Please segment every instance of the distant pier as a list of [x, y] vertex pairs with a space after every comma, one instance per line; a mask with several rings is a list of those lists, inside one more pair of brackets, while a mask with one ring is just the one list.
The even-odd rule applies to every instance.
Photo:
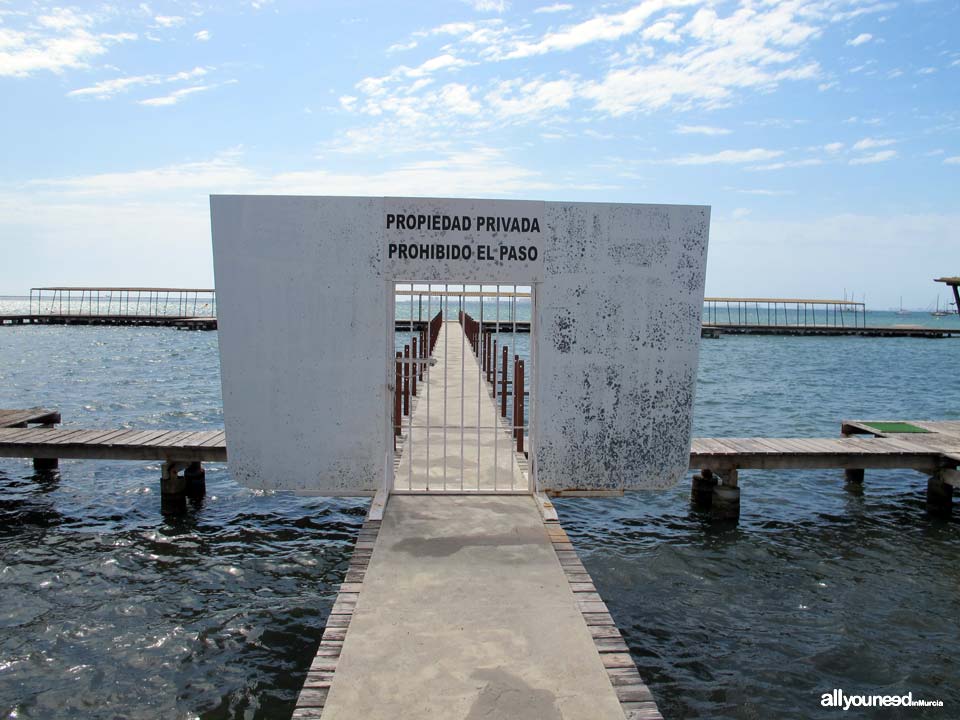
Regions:
[[[58, 325], [166, 327], [188, 330], [217, 330], [215, 290], [198, 288], [78, 287], [31, 288], [28, 312], [0, 315], [0, 325]], [[885, 338], [939, 338], [960, 337], [960, 328], [912, 325], [868, 326], [865, 305], [849, 300], [839, 300], [708, 297], [704, 299], [702, 338], [719, 338], [726, 334], [742, 335], [813, 336], [827, 337], [846, 336]], [[530, 292], [499, 293], [510, 299], [511, 305], [506, 317], [497, 319], [483, 318], [482, 331], [529, 334], [532, 328], [531, 320], [518, 318], [516, 300], [531, 300]], [[394, 325], [396, 332], [419, 332], [427, 327], [426, 307], [421, 301], [420, 306], [411, 308], [410, 316], [396, 318]], [[498, 296], [497, 292], [456, 292], [460, 298], [476, 298], [477, 303]], [[398, 290], [398, 297], [412, 295], [411, 291]], [[440, 297], [455, 293], [433, 292]]]

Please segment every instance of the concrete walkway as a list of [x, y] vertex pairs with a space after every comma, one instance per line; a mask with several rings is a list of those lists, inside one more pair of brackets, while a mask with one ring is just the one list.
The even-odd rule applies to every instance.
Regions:
[[323, 712], [323, 720], [623, 720], [624, 714], [531, 496], [429, 496], [392, 496], [389, 501]]
[[395, 469], [395, 490], [404, 491], [528, 491], [528, 476], [516, 461], [513, 440], [506, 421], [501, 420], [488, 383], [484, 380], [480, 366], [458, 322], [446, 321], [442, 325], [433, 354], [436, 364], [428, 370], [423, 382], [418, 384], [418, 395], [411, 416], [403, 418], [401, 457]]

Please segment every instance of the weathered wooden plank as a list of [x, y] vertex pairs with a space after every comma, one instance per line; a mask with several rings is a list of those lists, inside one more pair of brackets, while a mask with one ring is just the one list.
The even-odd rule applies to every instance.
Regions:
[[600, 656], [605, 668], [616, 668], [620, 667], [635, 668], [636, 667], [630, 653], [605, 653]]
[[183, 431], [171, 430], [145, 444], [146, 446], [153, 447], [165, 446], [171, 438], [181, 433]]
[[322, 708], [326, 701], [328, 693], [328, 689], [314, 689], [304, 688], [301, 692], [296, 703], [298, 708]]
[[642, 684], [628, 684], [615, 686], [615, 691], [620, 702], [653, 702], [653, 696], [650, 690], [646, 685]]

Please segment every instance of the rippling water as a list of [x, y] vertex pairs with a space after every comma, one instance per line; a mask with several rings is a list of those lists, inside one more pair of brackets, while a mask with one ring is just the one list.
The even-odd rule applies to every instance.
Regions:
[[[235, 486], [223, 465], [208, 466], [206, 498], [178, 519], [159, 513], [159, 465], [62, 460], [59, 476], [35, 477], [29, 461], [0, 459], [0, 710], [13, 718], [119, 717], [228, 718], [288, 717], [319, 638], [367, 504], [361, 500], [299, 498], [285, 493], [258, 493]], [[722, 529], [688, 508], [686, 483], [666, 493], [638, 493], [624, 498], [559, 501], [560, 513], [667, 718], [831, 717], [839, 711], [819, 709], [820, 694], [828, 691], [900, 693], [945, 700], [948, 708], [904, 711], [902, 717], [957, 717], [960, 698], [956, 649], [960, 644], [959, 523], [927, 518], [923, 505], [924, 476], [908, 472], [868, 472], [862, 496], [845, 491], [840, 471], [778, 472], [742, 472], [743, 508], [739, 527]], [[703, 343], [695, 432], [705, 435], [836, 435], [843, 417], [960, 418], [960, 389], [954, 366], [959, 340], [730, 337]], [[216, 334], [145, 328], [0, 327], [0, 407], [60, 406], [66, 426], [206, 428], [222, 425]], [[874, 717], [900, 717], [891, 709]]]

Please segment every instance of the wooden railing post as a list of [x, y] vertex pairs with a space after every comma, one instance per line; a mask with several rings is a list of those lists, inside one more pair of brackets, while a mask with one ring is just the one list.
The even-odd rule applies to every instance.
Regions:
[[395, 436], [399, 436], [401, 432], [402, 394], [402, 352], [396, 351], [395, 372], [394, 401], [394, 416]]
[[492, 366], [488, 375], [488, 380], [489, 382], [492, 376], [493, 393], [494, 399], [496, 399], [497, 393], [497, 348], [497, 340], [495, 337], [492, 342]]
[[403, 374], [403, 411], [404, 415], [409, 415], [410, 411], [410, 362], [410, 345], [404, 345], [404, 351]]
[[504, 345], [502, 349], [502, 367], [501, 390], [501, 416], [506, 419], [507, 415], [507, 372], [508, 346]]
[[518, 377], [515, 378], [515, 391], [518, 403], [517, 440], [517, 448], [518, 452], [523, 453], [524, 449], [524, 397], [525, 392], [524, 387], [525, 367], [523, 359], [518, 362]]
[[517, 387], [519, 356], [514, 354], [513, 366], [513, 377], [511, 389], [513, 394], [512, 411], [512, 429], [514, 440], [517, 438], [517, 412], [518, 408], [517, 397]]
[[[411, 375], [411, 395], [416, 396], [417, 392], [417, 385], [419, 362], [411, 368], [410, 377]], [[418, 340], [415, 335], [411, 340], [411, 360], [415, 362], [418, 358]]]

